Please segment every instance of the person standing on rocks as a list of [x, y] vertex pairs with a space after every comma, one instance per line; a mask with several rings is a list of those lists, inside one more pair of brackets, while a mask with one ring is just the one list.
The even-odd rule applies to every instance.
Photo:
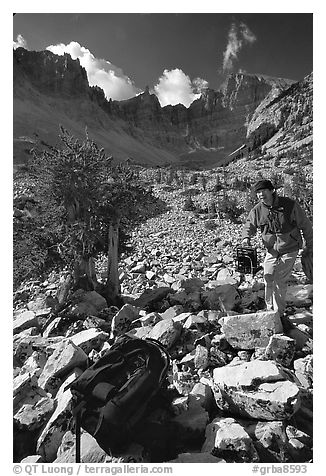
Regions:
[[299, 249], [303, 247], [302, 232], [305, 242], [303, 254], [312, 256], [313, 250], [313, 234], [312, 225], [304, 211], [296, 201], [287, 197], [278, 196], [274, 187], [270, 180], [260, 180], [253, 186], [259, 201], [249, 213], [242, 234], [242, 244], [250, 247], [250, 240], [260, 228], [263, 243], [267, 250], [263, 266], [265, 286], [265, 300], [267, 310], [276, 310], [283, 318], [286, 307], [285, 295], [286, 296], [287, 281], [291, 274]]

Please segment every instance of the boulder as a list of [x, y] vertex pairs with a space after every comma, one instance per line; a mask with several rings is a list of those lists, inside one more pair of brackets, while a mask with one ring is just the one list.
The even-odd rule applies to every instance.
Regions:
[[226, 463], [226, 461], [221, 458], [214, 457], [211, 453], [207, 452], [205, 453], [183, 453], [179, 454], [177, 458], [167, 461], [170, 463]]
[[[107, 456], [106, 452], [100, 447], [95, 439], [91, 435], [86, 432], [82, 432], [81, 437], [81, 448], [80, 459], [81, 463], [91, 463], [95, 464], [100, 463], [104, 463]], [[58, 449], [56, 459], [52, 462], [57, 463], [75, 463], [75, 435], [70, 432], [65, 433], [60, 446]]]
[[278, 364], [273, 361], [265, 361], [256, 360], [249, 362], [238, 362], [222, 367], [213, 369], [213, 379], [214, 383], [213, 387], [214, 395], [217, 405], [221, 408], [233, 412], [237, 415], [262, 420], [282, 420], [290, 418], [300, 407], [300, 390], [296, 384], [288, 379], [290, 375], [288, 371]]
[[28, 464], [35, 463], [42, 463], [43, 461], [41, 456], [39, 455], [31, 455], [24, 458], [19, 462], [22, 463], [30, 463]]
[[132, 337], [134, 337], [141, 338], [141, 339], [145, 338], [149, 335], [153, 328], [152, 326], [148, 325], [149, 326], [144, 326], [131, 329], [130, 331], [126, 332], [126, 334]]
[[20, 374], [24, 374], [27, 373], [30, 375], [35, 375], [37, 378], [40, 375], [47, 361], [48, 357], [45, 351], [41, 351], [35, 351], [30, 355], [32, 356], [28, 357], [23, 366], [22, 366], [20, 370]]
[[291, 460], [288, 445], [288, 441], [285, 429], [286, 429], [286, 424], [282, 421], [276, 421], [264, 422], [262, 421], [249, 423], [246, 421], [240, 423], [244, 425], [247, 432], [253, 440], [259, 455], [261, 462], [291, 462]]
[[116, 337], [121, 335], [128, 331], [132, 322], [139, 318], [139, 309], [131, 304], [125, 304], [115, 315], [112, 320], [111, 325], [111, 337]]
[[86, 292], [81, 290], [77, 290], [73, 296], [77, 302], [70, 307], [69, 310], [72, 314], [79, 316], [86, 316], [90, 315], [97, 316], [101, 310], [107, 307], [107, 303], [105, 298], [95, 291], [88, 291]]
[[286, 367], [290, 366], [294, 356], [296, 344], [295, 340], [287, 336], [278, 334], [273, 334], [270, 338], [269, 342], [266, 348], [265, 353], [266, 358], [269, 359], [274, 360], [279, 363]]
[[43, 334], [43, 337], [50, 337], [57, 336], [61, 333], [59, 328], [61, 323], [62, 323], [62, 319], [61, 317], [57, 317], [47, 325], [44, 330], [42, 334]]
[[308, 333], [303, 331], [296, 327], [293, 328], [289, 329], [286, 334], [291, 338], [295, 340], [296, 344], [296, 351], [300, 351], [306, 348], [307, 352], [312, 353], [313, 343], [313, 341]]
[[170, 319], [174, 318], [179, 315], [184, 313], [184, 309], [183, 306], [179, 305], [175, 305], [171, 307], [170, 306], [167, 310], [162, 313], [161, 314], [162, 319]]
[[223, 317], [223, 322], [221, 331], [224, 333], [226, 339], [233, 348], [245, 350], [246, 349], [253, 349], [257, 347], [265, 347], [268, 345], [270, 338], [273, 334], [282, 333], [283, 330], [281, 321], [279, 315], [276, 311], [265, 311], [256, 313], [227, 316]]
[[35, 392], [38, 387], [37, 378], [36, 374], [23, 373], [25, 374], [20, 374], [14, 378], [13, 383], [13, 407], [15, 413], [19, 408], [29, 394]]
[[21, 312], [18, 316], [14, 318], [13, 325], [13, 334], [17, 334], [21, 332], [26, 329], [33, 327], [38, 327], [38, 320], [36, 316], [35, 312], [28, 310], [30, 311], [25, 311]]
[[188, 395], [192, 390], [194, 386], [200, 380], [197, 374], [191, 371], [182, 371], [178, 370], [177, 366], [173, 361], [173, 384], [176, 389], [180, 395]]
[[297, 463], [304, 462], [311, 460], [313, 456], [312, 451], [312, 446], [313, 442], [312, 437], [289, 424], [286, 428], [286, 433], [288, 440], [288, 449], [293, 461]]
[[95, 328], [84, 330], [68, 338], [75, 345], [79, 347], [87, 354], [93, 349], [98, 350], [98, 351], [102, 348], [103, 343], [109, 341], [110, 337], [108, 334]]
[[23, 333], [17, 335], [14, 339], [13, 350], [14, 348], [14, 363], [20, 366], [31, 356], [34, 351], [44, 351], [48, 357], [55, 349], [56, 344], [62, 341], [62, 337], [45, 338], [38, 335], [28, 336], [24, 335], [24, 331]]
[[42, 427], [54, 410], [55, 404], [53, 399], [44, 390], [38, 387], [32, 389], [30, 388], [29, 392], [25, 394], [24, 399], [20, 402], [21, 404], [20, 408], [14, 413], [14, 423], [19, 431], [25, 431], [32, 432]]
[[56, 458], [58, 449], [62, 441], [63, 436], [72, 424], [71, 401], [73, 399], [70, 389], [66, 389], [67, 385], [76, 379], [81, 373], [81, 371], [73, 371], [61, 385], [55, 398], [56, 407], [54, 412], [51, 416], [37, 441], [37, 453], [40, 454], [45, 462], [53, 462]]
[[172, 421], [176, 426], [176, 430], [178, 433], [181, 440], [195, 439], [204, 434], [206, 426], [209, 420], [208, 412], [204, 410], [204, 408], [199, 405], [187, 409], [172, 419]]
[[213, 393], [210, 385], [207, 383], [197, 382], [193, 387], [190, 392], [188, 396], [188, 405], [190, 409], [194, 405], [201, 405], [206, 411], [210, 412], [215, 406], [215, 402]]
[[202, 291], [204, 288], [204, 283], [201, 279], [197, 278], [192, 278], [188, 279], [185, 279], [181, 280], [180, 285], [181, 289], [182, 289], [188, 294]]
[[158, 322], [162, 320], [162, 318], [160, 314], [156, 312], [151, 312], [142, 317], [141, 316], [138, 320], [141, 324], [143, 326], [155, 325]]
[[172, 347], [179, 337], [181, 333], [182, 327], [180, 323], [172, 321], [174, 319], [165, 319], [155, 324], [155, 325], [150, 332], [148, 336], [159, 341], [168, 349]]
[[207, 318], [201, 315], [199, 315], [191, 314], [187, 319], [185, 322], [183, 327], [186, 329], [197, 329], [200, 331], [204, 332], [209, 330], [209, 323]]
[[81, 367], [85, 366], [88, 358], [86, 353], [72, 342], [65, 340], [59, 344], [49, 358], [39, 378], [38, 383], [41, 388], [54, 395], [58, 387], [58, 379], [60, 379], [66, 375], [75, 367]]
[[203, 306], [208, 309], [217, 310], [224, 310], [228, 311], [233, 309], [237, 305], [240, 300], [240, 296], [238, 291], [233, 285], [229, 284], [225, 284], [217, 286], [213, 289], [203, 292], [202, 295]]
[[312, 388], [313, 384], [313, 356], [311, 355], [307, 355], [306, 357], [295, 360], [293, 364], [296, 377], [297, 377], [300, 382], [301, 385], [305, 388]]
[[207, 348], [201, 345], [197, 345], [195, 350], [194, 363], [196, 369], [200, 369], [204, 370], [208, 367], [210, 363], [209, 356], [209, 352]]
[[168, 299], [171, 305], [171, 306], [178, 305], [183, 305], [186, 303], [188, 296], [186, 292], [184, 291], [181, 291], [177, 292], [168, 296]]
[[209, 452], [216, 456], [224, 458], [229, 462], [260, 462], [259, 457], [252, 440], [243, 427], [233, 418], [217, 417], [206, 427], [205, 436], [205, 441], [202, 447], [202, 452]]
[[171, 288], [166, 286], [162, 287], [161, 287], [154, 289], [149, 289], [144, 292], [140, 297], [133, 301], [133, 305], [142, 309], [147, 309], [151, 308], [152, 305], [160, 301], [166, 297], [170, 292], [171, 294]]
[[313, 295], [313, 285], [311, 284], [301, 285], [303, 284], [297, 285], [291, 285], [289, 284], [287, 288], [286, 299], [287, 304], [299, 307], [307, 306], [307, 304], [311, 302]]

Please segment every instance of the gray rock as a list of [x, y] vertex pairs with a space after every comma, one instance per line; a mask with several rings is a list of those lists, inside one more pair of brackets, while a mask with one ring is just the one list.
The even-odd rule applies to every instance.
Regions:
[[42, 463], [43, 461], [41, 456], [39, 455], [31, 455], [22, 459], [20, 463], [30, 463], [28, 464], [35, 463]]
[[175, 305], [173, 306], [168, 308], [167, 310], [162, 313], [161, 314], [162, 319], [171, 319], [176, 317], [179, 315], [184, 313], [184, 309], [183, 306], [179, 305]]
[[89, 291], [87, 292], [79, 290], [74, 293], [74, 298], [78, 301], [70, 307], [69, 311], [73, 314], [78, 316], [82, 316], [87, 315], [97, 316], [99, 312], [103, 309], [107, 307], [107, 303], [104, 297], [99, 294], [95, 291]]
[[111, 328], [111, 337], [115, 337], [119, 336], [123, 334], [129, 330], [132, 322], [139, 318], [139, 309], [131, 304], [125, 304], [117, 313], [112, 319]]
[[209, 366], [210, 362], [209, 356], [209, 352], [207, 348], [201, 345], [197, 345], [195, 351], [194, 364], [196, 369], [200, 369], [204, 370]]
[[201, 405], [206, 411], [210, 411], [215, 405], [214, 396], [210, 385], [207, 383], [197, 382], [193, 387], [188, 396], [188, 404], [190, 409], [194, 405]]
[[31, 355], [25, 362], [23, 366], [21, 367], [20, 372], [21, 374], [28, 373], [31, 375], [34, 375], [38, 377], [41, 373], [47, 361], [48, 357], [44, 349], [40, 351], [34, 351]]
[[149, 337], [157, 340], [160, 342], [168, 349], [172, 347], [179, 337], [181, 333], [182, 327], [181, 323], [175, 322], [171, 319], [164, 319], [156, 324], [149, 333]]
[[126, 332], [127, 335], [132, 336], [143, 339], [149, 335], [153, 328], [153, 327], [149, 325], [147, 326], [137, 327], [130, 330], [131, 331]]
[[191, 278], [189, 279], [181, 280], [180, 287], [188, 294], [202, 291], [204, 288], [204, 283], [201, 279], [197, 278]]
[[232, 310], [237, 305], [240, 300], [240, 296], [238, 291], [233, 285], [229, 284], [225, 284], [217, 286], [213, 289], [203, 292], [202, 295], [203, 306], [208, 309], [217, 310]]
[[24, 311], [21, 313], [14, 319], [13, 324], [13, 334], [17, 334], [21, 332], [26, 329], [33, 327], [38, 327], [38, 320], [36, 316], [35, 312], [28, 310], [30, 311]]
[[109, 341], [110, 337], [108, 334], [95, 328], [84, 330], [68, 338], [74, 344], [79, 347], [87, 354], [93, 349], [98, 350], [98, 351], [102, 348], [103, 343]]
[[305, 285], [293, 285], [289, 284], [287, 288], [286, 299], [287, 303], [298, 307], [302, 306], [306, 306], [311, 301], [313, 293], [313, 285], [309, 284]]
[[65, 340], [59, 344], [49, 358], [39, 378], [38, 383], [41, 388], [54, 395], [58, 387], [58, 378], [60, 379], [69, 373], [74, 367], [83, 367], [87, 361], [87, 354], [79, 347], [72, 342]]
[[167, 461], [170, 463], [226, 463], [226, 461], [221, 458], [218, 458], [214, 456], [210, 453], [206, 452], [207, 453], [183, 453], [179, 454], [177, 458], [172, 460]]
[[270, 337], [270, 340], [266, 348], [265, 353], [267, 359], [275, 360], [277, 362], [287, 367], [291, 365], [295, 351], [296, 344], [295, 340], [287, 336], [283, 335], [275, 334]]
[[20, 407], [14, 414], [14, 422], [18, 430], [28, 431], [32, 432], [42, 427], [54, 410], [55, 404], [53, 399], [42, 389], [38, 387], [29, 390], [29, 392], [25, 395]]
[[22, 404], [29, 394], [35, 392], [38, 387], [37, 378], [36, 374], [23, 373], [15, 377], [13, 383], [13, 406], [14, 412], [17, 412], [19, 408]]
[[309, 334], [295, 327], [295, 328], [289, 330], [286, 334], [291, 338], [295, 340], [296, 344], [296, 350], [300, 350], [307, 349], [307, 352], [312, 353], [313, 342]]
[[260, 421], [255, 423], [248, 424], [248, 421], [244, 422], [240, 422], [245, 426], [246, 430], [253, 440], [261, 460], [261, 462], [291, 462], [287, 436], [285, 431], [286, 425], [283, 421], [276, 421], [264, 422]]
[[56, 317], [54, 320], [49, 323], [50, 324], [46, 326], [43, 332], [43, 337], [51, 337], [56, 336], [61, 333], [60, 332], [58, 329], [59, 326], [62, 321], [62, 318], [60, 317]]
[[62, 341], [62, 337], [44, 338], [38, 335], [29, 336], [25, 336], [24, 332], [15, 336], [13, 345], [14, 351], [14, 362], [21, 366], [34, 351], [44, 351], [48, 357], [55, 349], [56, 344]]
[[273, 334], [282, 333], [283, 329], [281, 321], [277, 312], [273, 311], [268, 311], [257, 313], [228, 316], [223, 317], [222, 331], [225, 335], [226, 339], [233, 348], [245, 350], [246, 349], [254, 349], [257, 347], [267, 347], [270, 338]]
[[162, 320], [162, 318], [160, 314], [156, 312], [151, 312], [142, 317], [141, 317], [137, 320], [140, 321], [141, 325], [144, 326], [154, 325], [158, 322]]
[[217, 405], [238, 415], [251, 418], [263, 420], [283, 420], [291, 417], [300, 408], [300, 391], [297, 385], [288, 379], [289, 375], [281, 366], [273, 361], [264, 361], [256, 360], [249, 362], [239, 362], [222, 367], [213, 370], [213, 377], [214, 383], [213, 390]]
[[191, 371], [179, 371], [175, 363], [173, 361], [173, 384], [176, 389], [180, 395], [188, 395], [192, 390], [195, 384], [199, 382], [199, 376]]
[[56, 458], [58, 449], [62, 441], [63, 436], [72, 424], [71, 404], [72, 396], [70, 389], [66, 389], [67, 385], [76, 379], [81, 373], [81, 371], [73, 371], [64, 382], [59, 389], [55, 398], [56, 406], [54, 413], [51, 416], [37, 441], [37, 453], [40, 454], [45, 462], [53, 462]]
[[204, 408], [199, 405], [192, 407], [185, 411], [181, 413], [172, 419], [173, 423], [176, 424], [177, 429], [176, 431], [181, 433], [181, 439], [191, 439], [197, 437], [204, 434], [206, 426], [209, 420], [208, 412], [204, 410]]
[[146, 290], [139, 298], [133, 301], [133, 305], [142, 309], [148, 308], [150, 307], [155, 303], [160, 301], [166, 297], [170, 292], [171, 294], [171, 288], [166, 286], [162, 287], [160, 287], [152, 290], [150, 289]]
[[243, 427], [233, 418], [217, 417], [206, 428], [205, 436], [206, 438], [202, 448], [202, 452], [210, 452], [217, 456], [223, 457], [229, 461], [236, 462], [260, 462], [259, 457], [252, 440]]
[[[106, 452], [99, 446], [95, 438], [94, 438], [89, 434], [85, 432], [82, 432], [81, 437], [81, 450], [80, 459], [81, 463], [104, 463], [107, 456]], [[64, 436], [63, 440], [57, 452], [57, 458], [52, 462], [57, 463], [75, 463], [75, 436], [70, 432], [67, 433]]]
[[311, 355], [307, 355], [306, 357], [295, 360], [293, 364], [296, 376], [300, 382], [301, 385], [305, 388], [312, 388], [313, 384], [313, 356]]

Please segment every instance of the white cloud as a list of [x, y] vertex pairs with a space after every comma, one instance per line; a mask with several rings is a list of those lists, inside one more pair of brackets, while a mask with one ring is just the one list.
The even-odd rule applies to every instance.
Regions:
[[252, 43], [256, 41], [256, 36], [254, 35], [246, 24], [242, 22], [240, 25], [241, 32], [245, 41], [249, 42], [247, 43]]
[[121, 100], [128, 99], [134, 96], [141, 91], [133, 84], [130, 78], [125, 75], [122, 70], [106, 60], [97, 58], [86, 48], [82, 46], [77, 42], [73, 41], [66, 45], [62, 43], [55, 45], [49, 45], [46, 49], [58, 55], [62, 55], [65, 53], [69, 53], [72, 59], [79, 59], [80, 63], [85, 69], [87, 73], [89, 84], [93, 86], [97, 85], [103, 89], [107, 99], [111, 98], [117, 100]]
[[228, 42], [225, 50], [223, 54], [223, 70], [232, 70], [234, 62], [238, 59], [238, 54], [239, 52], [245, 44], [251, 44], [255, 42], [257, 38], [256, 37], [245, 23], [241, 22], [239, 26], [232, 22], [228, 35]]
[[197, 78], [192, 82], [189, 77], [182, 70], [175, 68], [177, 69], [169, 70], [165, 69], [157, 84], [154, 86], [154, 90], [159, 100], [162, 107], [168, 105], [175, 105], [180, 103], [188, 107], [196, 99], [200, 97], [199, 91], [208, 86], [208, 82], [200, 78]]
[[13, 45], [13, 49], [17, 49], [18, 47], [22, 47], [26, 49], [28, 49], [27, 43], [24, 37], [20, 34], [18, 34], [17, 36], [16, 43], [14, 40]]

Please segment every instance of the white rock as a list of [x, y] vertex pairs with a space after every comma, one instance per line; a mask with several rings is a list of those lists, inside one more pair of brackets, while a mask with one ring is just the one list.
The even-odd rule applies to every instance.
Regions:
[[166, 319], [159, 322], [153, 327], [148, 336], [149, 337], [157, 340], [161, 343], [168, 348], [171, 348], [181, 334], [182, 326], [179, 322], [175, 322], [171, 319]]
[[41, 388], [37, 388], [35, 389], [30, 389], [29, 393], [25, 397], [19, 409], [14, 414], [14, 421], [20, 431], [21, 430], [34, 431], [41, 428], [49, 417], [49, 415], [53, 412], [55, 403], [53, 399]]
[[283, 335], [276, 334], [271, 336], [267, 348], [266, 346], [265, 355], [267, 359], [272, 359], [287, 367], [291, 365], [295, 351], [296, 344], [295, 340], [287, 336]]
[[132, 322], [139, 318], [139, 309], [131, 304], [125, 304], [115, 315], [112, 320], [111, 327], [111, 336], [116, 337], [123, 334], [128, 331]]
[[221, 331], [225, 334], [226, 339], [233, 348], [238, 349], [253, 349], [257, 347], [267, 347], [270, 338], [273, 334], [282, 333], [283, 329], [279, 314], [275, 311], [266, 311], [257, 313], [228, 316], [223, 317], [223, 323]]
[[45, 462], [53, 462], [55, 458], [63, 436], [69, 427], [69, 423], [72, 419], [71, 406], [72, 395], [70, 389], [65, 390], [66, 386], [77, 378], [81, 373], [81, 371], [73, 371], [67, 378], [61, 386], [55, 398], [56, 406], [55, 410], [38, 439], [37, 444], [37, 451]]
[[227, 455], [230, 450], [233, 454], [232, 458], [237, 462], [259, 462], [259, 457], [252, 440], [243, 427], [233, 418], [217, 417], [206, 428], [205, 434], [206, 438], [202, 448], [202, 452], [210, 452], [217, 450], [217, 454], [223, 455], [224, 450]]
[[31, 455], [26, 457], [21, 460], [21, 463], [42, 463], [43, 461], [41, 456], [39, 455]]
[[110, 336], [106, 333], [95, 328], [91, 328], [80, 332], [68, 338], [70, 341], [77, 346], [78, 346], [87, 354], [93, 349], [100, 350], [104, 342], [109, 341]]
[[176, 459], [170, 460], [167, 462], [172, 463], [226, 463], [226, 461], [220, 458], [218, 458], [209, 453], [180, 453]]
[[288, 379], [288, 372], [273, 361], [263, 361], [256, 360], [249, 362], [241, 362], [214, 369], [213, 374], [214, 385], [213, 389], [216, 402], [218, 406], [242, 416], [252, 418], [264, 420], [282, 420], [290, 418], [300, 407], [300, 390], [297, 385]]
[[38, 320], [34, 311], [25, 311], [21, 313], [14, 319], [13, 324], [13, 334], [17, 334], [26, 329], [33, 327], [38, 327]]
[[57, 381], [65, 375], [69, 373], [74, 367], [82, 367], [87, 361], [87, 354], [78, 346], [68, 340], [64, 340], [59, 344], [49, 358], [39, 378], [38, 382], [39, 386], [48, 392], [54, 394], [58, 387]]

